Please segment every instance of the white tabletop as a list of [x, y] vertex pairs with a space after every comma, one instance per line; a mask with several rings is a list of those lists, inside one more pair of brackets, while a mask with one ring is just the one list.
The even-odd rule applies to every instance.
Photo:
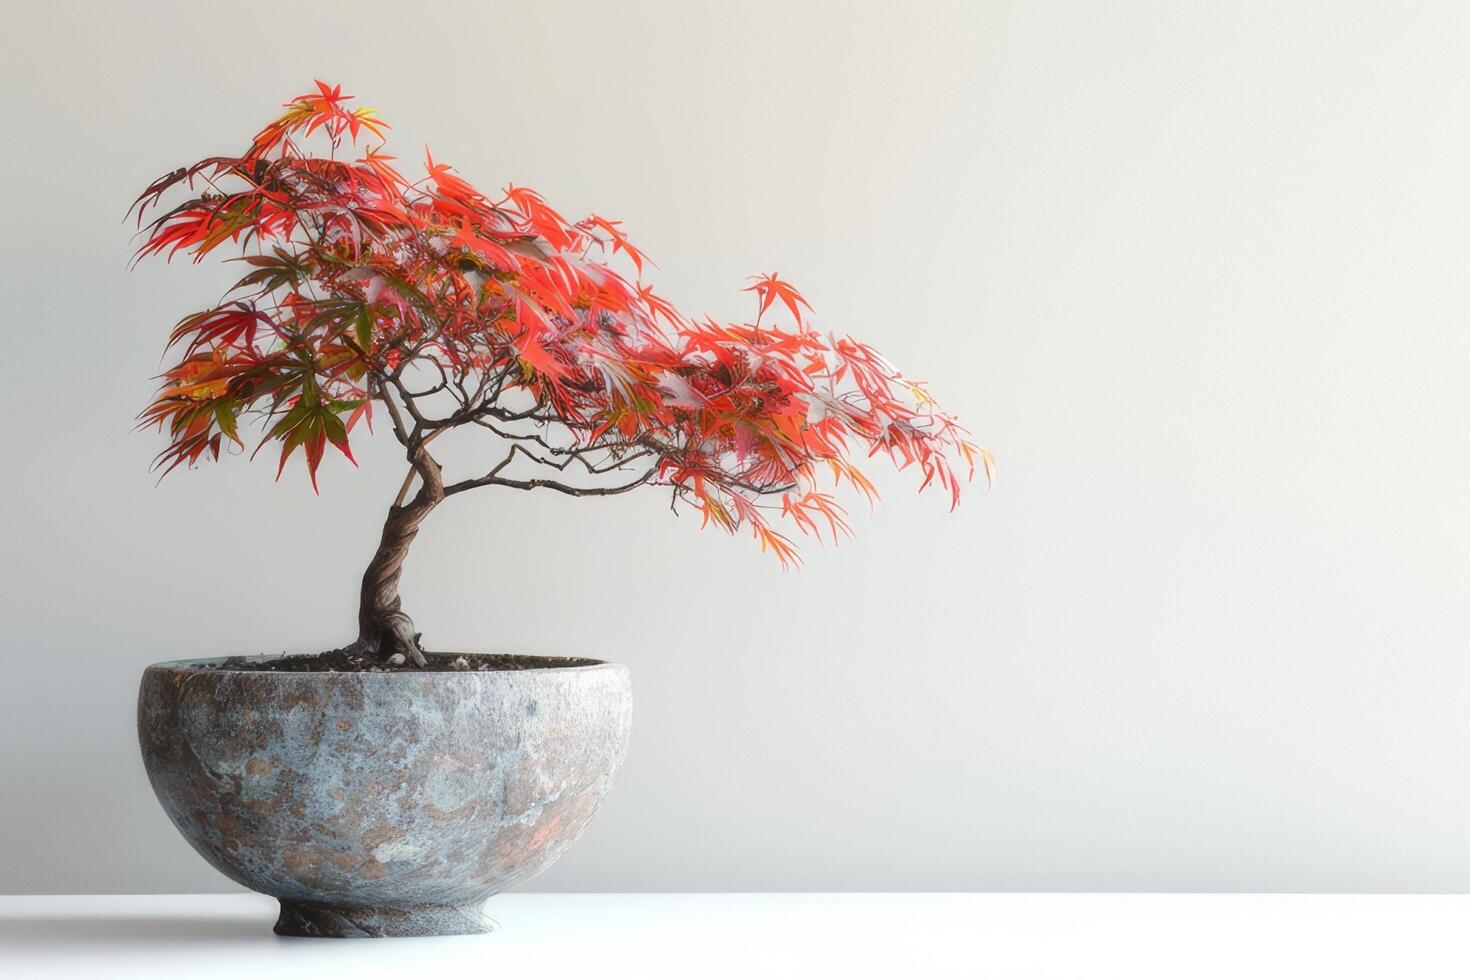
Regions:
[[1132, 895], [1106, 894], [509, 894], [492, 899], [487, 909], [501, 927], [491, 935], [426, 939], [284, 940], [271, 934], [276, 905], [258, 895], [0, 896], [0, 977], [249, 977], [261, 980], [396, 977], [632, 978], [689, 980], [803, 978], [935, 978], [1191, 980], [1285, 978], [1462, 978], [1470, 976], [1470, 896]]

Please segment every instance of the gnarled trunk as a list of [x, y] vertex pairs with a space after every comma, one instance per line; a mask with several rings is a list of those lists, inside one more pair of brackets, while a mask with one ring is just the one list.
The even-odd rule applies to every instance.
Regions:
[[407, 505], [390, 507], [378, 549], [365, 571], [361, 586], [359, 612], [359, 635], [355, 646], [362, 652], [376, 654], [385, 659], [398, 652], [421, 667], [426, 663], [418, 644], [413, 622], [402, 610], [399, 588], [402, 566], [422, 521], [437, 502], [422, 504], [416, 501]]
[[386, 660], [397, 653], [419, 666], [425, 666], [427, 662], [419, 645], [413, 622], [402, 609], [398, 588], [404, 560], [423, 520], [445, 497], [439, 466], [421, 447], [415, 457], [415, 469], [423, 483], [418, 494], [406, 504], [394, 504], [389, 511], [378, 548], [364, 573], [360, 593], [358, 638], [349, 649]]

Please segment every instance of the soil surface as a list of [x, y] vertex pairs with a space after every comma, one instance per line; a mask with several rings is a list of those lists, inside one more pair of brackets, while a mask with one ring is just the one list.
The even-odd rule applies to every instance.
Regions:
[[212, 667], [216, 669], [262, 672], [374, 672], [462, 672], [497, 671], [589, 666], [598, 665], [601, 661], [583, 658], [526, 656], [505, 654], [481, 654], [425, 653], [428, 663], [427, 667], [419, 667], [409, 662], [395, 663], [368, 656], [338, 650], [319, 654], [284, 656], [263, 660], [234, 656]]

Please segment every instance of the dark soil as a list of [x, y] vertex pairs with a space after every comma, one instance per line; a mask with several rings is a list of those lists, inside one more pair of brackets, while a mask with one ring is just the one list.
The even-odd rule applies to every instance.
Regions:
[[283, 656], [264, 660], [233, 656], [214, 666], [215, 669], [263, 672], [375, 672], [462, 672], [497, 671], [589, 666], [598, 665], [601, 661], [583, 658], [526, 656], [503, 654], [480, 654], [426, 653], [427, 667], [418, 667], [409, 662], [395, 664], [373, 657], [338, 650], [320, 654]]

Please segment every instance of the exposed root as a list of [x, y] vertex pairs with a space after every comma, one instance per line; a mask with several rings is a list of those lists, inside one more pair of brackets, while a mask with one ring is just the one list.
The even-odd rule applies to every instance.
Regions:
[[374, 619], [372, 628], [348, 645], [328, 652], [351, 657], [358, 656], [374, 658], [387, 663], [396, 654], [401, 654], [407, 662], [419, 667], [425, 667], [428, 663], [421, 646], [421, 634], [416, 632], [411, 618], [399, 609], [394, 609]]
[[394, 609], [383, 617], [379, 655], [386, 659], [400, 653], [416, 666], [423, 667], [428, 664], [420, 646], [421, 634], [416, 633], [411, 618], [399, 609]]

